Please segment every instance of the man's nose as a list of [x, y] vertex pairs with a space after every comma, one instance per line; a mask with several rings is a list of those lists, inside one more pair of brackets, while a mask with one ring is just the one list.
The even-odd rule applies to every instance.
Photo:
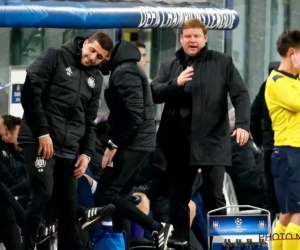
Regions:
[[191, 37], [190, 41], [193, 42], [197, 41], [196, 40], [194, 36], [191, 36]]
[[94, 54], [93, 53], [90, 57], [90, 60], [94, 63], [96, 59], [96, 55]]

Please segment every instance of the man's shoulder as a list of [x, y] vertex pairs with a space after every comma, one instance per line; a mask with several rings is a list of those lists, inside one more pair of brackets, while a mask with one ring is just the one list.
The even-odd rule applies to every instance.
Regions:
[[180, 63], [178, 57], [177, 59], [174, 55], [174, 57], [167, 58], [167, 59], [162, 61], [161, 64], [161, 70], [162, 70], [166, 72], [170, 72], [173, 67], [173, 65], [177, 63], [178, 64]]
[[35, 72], [40, 69], [41, 65], [43, 65], [43, 67], [47, 67], [53, 64], [53, 62], [56, 62], [57, 56], [58, 54], [56, 49], [52, 47], [48, 47], [50, 48], [45, 49], [35, 61], [27, 67], [26, 72], [29, 73], [31, 72]]
[[162, 61], [162, 65], [167, 67], [173, 65], [171, 64], [175, 64], [173, 63], [179, 60], [174, 56], [171, 56], [173, 57], [169, 57], [168, 59]]
[[111, 73], [111, 75], [110, 77], [114, 79], [120, 77], [126, 77], [126, 75], [133, 74], [137, 76], [138, 77], [144, 78], [147, 77], [143, 69], [140, 68], [136, 62], [128, 61], [129, 62], [124, 62], [115, 67]]
[[60, 49], [62, 48], [49, 47], [47, 48], [42, 52], [45, 53], [56, 53], [62, 50]]
[[273, 84], [277, 82], [279, 82], [283, 80], [285, 80], [283, 81], [289, 80], [289, 76], [288, 78], [285, 74], [282, 74], [281, 72], [274, 70], [273, 70], [269, 76], [266, 82], [266, 86], [270, 87]]
[[226, 60], [230, 60], [232, 57], [229, 55], [225, 53], [213, 50], [209, 50], [209, 52], [208, 53], [216, 59]]
[[127, 69], [129, 68], [133, 70], [137, 70], [138, 68], [139, 67], [137, 62], [133, 61], [125, 61], [121, 63], [117, 66], [116, 66], [115, 70], [122, 69]]
[[57, 59], [58, 57], [62, 52], [60, 48], [59, 48], [50, 47], [46, 49], [43, 51], [43, 55], [49, 60], [50, 59], [54, 60], [52, 59]]

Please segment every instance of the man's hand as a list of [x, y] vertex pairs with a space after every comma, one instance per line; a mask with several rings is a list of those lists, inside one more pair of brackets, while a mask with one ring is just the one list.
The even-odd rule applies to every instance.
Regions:
[[234, 130], [231, 136], [234, 137], [236, 137], [236, 142], [241, 146], [245, 145], [247, 142], [249, 138], [249, 132], [243, 129], [239, 128], [238, 128]]
[[117, 151], [117, 149], [113, 149], [111, 150], [107, 148], [104, 154], [102, 161], [102, 167], [103, 169], [107, 167], [109, 165], [110, 165], [113, 159], [113, 158]]
[[80, 155], [75, 164], [76, 170], [74, 171], [74, 175], [76, 178], [80, 178], [85, 172], [88, 166], [89, 160], [87, 156], [85, 155]]
[[53, 143], [51, 137], [48, 135], [39, 138], [39, 143], [38, 156], [39, 156], [45, 159], [50, 159], [53, 155], [54, 151], [53, 147]]
[[296, 54], [292, 54], [291, 57], [292, 62], [293, 66], [297, 71], [297, 73], [300, 73], [300, 53], [294, 53]]
[[192, 80], [192, 77], [194, 73], [194, 70], [192, 66], [189, 66], [182, 72], [181, 73], [177, 79], [177, 82], [178, 86], [182, 86], [186, 84], [185, 83]]

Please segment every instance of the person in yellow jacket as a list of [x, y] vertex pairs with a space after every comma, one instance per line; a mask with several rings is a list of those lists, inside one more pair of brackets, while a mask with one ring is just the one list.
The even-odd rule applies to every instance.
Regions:
[[300, 31], [296, 30], [288, 30], [279, 36], [277, 43], [277, 50], [281, 58], [281, 62], [278, 70], [273, 70], [268, 79], [266, 85], [265, 97], [272, 123], [272, 128], [274, 132], [274, 148], [271, 159], [273, 164], [271, 168], [274, 179], [276, 194], [280, 209], [280, 217], [273, 234], [276, 234], [276, 240], [278, 234], [281, 239], [272, 241], [272, 250], [300, 250], [300, 82], [299, 78], [300, 70]]

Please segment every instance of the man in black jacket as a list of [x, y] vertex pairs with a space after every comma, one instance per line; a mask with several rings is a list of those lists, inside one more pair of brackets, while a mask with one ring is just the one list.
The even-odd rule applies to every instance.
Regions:
[[[264, 208], [270, 211], [271, 215], [271, 221], [275, 220], [276, 214], [280, 212], [275, 192], [274, 181], [273, 176], [271, 172], [271, 157], [274, 146], [274, 134], [271, 121], [268, 110], [266, 104], [265, 98], [265, 94], [266, 80], [261, 86], [258, 93], [251, 106], [251, 116], [250, 131], [255, 143], [264, 150], [264, 161], [266, 184], [266, 196]], [[274, 69], [278, 69], [280, 62], [270, 62], [268, 72], [270, 74]]]
[[19, 144], [23, 149], [24, 157], [29, 177], [32, 198], [26, 213], [23, 240], [24, 250], [33, 250], [43, 211], [52, 196], [54, 204], [58, 207], [59, 234], [58, 235], [58, 250], [75, 249], [83, 249], [78, 230], [77, 209], [77, 179], [84, 174], [95, 147], [95, 124], [103, 78], [99, 70], [99, 64], [108, 57], [113, 45], [112, 40], [104, 33], [98, 32], [86, 39], [78, 37], [67, 43], [59, 49], [49, 48], [32, 64], [28, 67], [25, 82], [21, 94], [21, 101], [24, 113], [18, 138]]
[[[16, 117], [9, 115], [3, 115], [4, 123], [4, 129], [2, 134], [0, 130], [0, 181], [4, 183], [8, 188], [15, 187], [26, 181], [26, 172], [23, 158], [19, 151], [17, 144], [17, 139], [16, 139], [21, 121], [20, 117]], [[24, 193], [29, 192], [26, 184], [21, 186], [25, 187]], [[21, 194], [15, 194], [17, 196]]]
[[[237, 144], [244, 145], [249, 138], [250, 102], [248, 90], [234, 64], [231, 57], [222, 53], [207, 49], [207, 30], [205, 25], [197, 19], [191, 19], [184, 22], [180, 36], [182, 47], [176, 53], [176, 59], [173, 58], [162, 64], [159, 72], [151, 84], [154, 103], [165, 103], [157, 138], [159, 148], [164, 154], [168, 163], [167, 169], [170, 182], [170, 220], [174, 227], [174, 235], [188, 250], [189, 228], [189, 213], [188, 204], [191, 198], [192, 187], [199, 168], [201, 168], [203, 177], [202, 196], [207, 203], [208, 210], [216, 209], [225, 205], [225, 199], [222, 191], [225, 166], [231, 165], [231, 149], [230, 136], [236, 136]], [[230, 135], [228, 119], [228, 110], [227, 95], [228, 91], [236, 111], [236, 122], [234, 132]]]
[[109, 139], [102, 161], [102, 167], [103, 169], [95, 195], [95, 206], [102, 206], [110, 202], [115, 205], [116, 210], [113, 216], [113, 222], [114, 230], [118, 231], [129, 229], [130, 224], [125, 222], [124, 218], [134, 221], [145, 229], [153, 232], [153, 241], [157, 249], [165, 249], [171, 228], [169, 224], [162, 224], [153, 220], [148, 216], [139, 210], [132, 202], [128, 201], [128, 197], [132, 191], [141, 165], [147, 158], [150, 152], [155, 151], [155, 135], [156, 135], [153, 104], [151, 92], [147, 77], [143, 70], [137, 64], [141, 57], [141, 53], [136, 46], [123, 40], [116, 45], [112, 53], [111, 58], [108, 64], [111, 74], [108, 85], [105, 91], [105, 97], [110, 113], [108, 119], [108, 133]]

